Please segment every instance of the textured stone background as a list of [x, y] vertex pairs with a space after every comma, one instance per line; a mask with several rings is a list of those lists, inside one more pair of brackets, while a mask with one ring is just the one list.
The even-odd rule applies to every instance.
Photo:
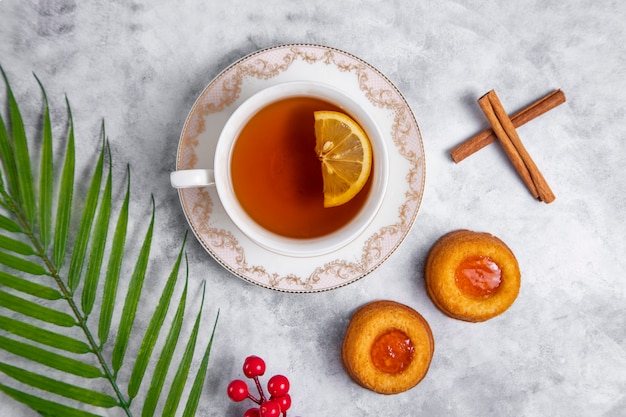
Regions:
[[[198, 416], [240, 416], [247, 407], [230, 402], [224, 393], [229, 380], [241, 376], [240, 364], [249, 353], [265, 357], [269, 373], [285, 373], [292, 380], [293, 416], [622, 416], [626, 409], [626, 242], [626, 143], [625, 108], [626, 86], [626, 3], [615, 1], [528, 1], [524, 2], [464, 1], [256, 1], [0, 0], [0, 62], [10, 79], [32, 133], [37, 131], [42, 96], [31, 73], [35, 72], [47, 88], [57, 137], [66, 132], [64, 94], [72, 104], [77, 136], [79, 170], [91, 166], [98, 148], [99, 123], [105, 118], [118, 184], [123, 180], [127, 163], [131, 165], [133, 234], [143, 236], [153, 194], [156, 203], [155, 258], [145, 303], [154, 303], [187, 228], [176, 192], [169, 187], [168, 173], [174, 168], [177, 143], [187, 112], [206, 84], [230, 63], [260, 48], [292, 42], [318, 43], [343, 49], [373, 64], [399, 87], [413, 110], [422, 131], [426, 153], [426, 190], [414, 228], [398, 251], [377, 271], [348, 287], [315, 295], [282, 294], [250, 285], [224, 271], [193, 238], [188, 243], [191, 303], [197, 309], [202, 279], [208, 284], [201, 344], [206, 343], [213, 319], [219, 307], [221, 316]], [[518, 300], [504, 315], [480, 325], [447, 319], [432, 305], [424, 290], [422, 270], [427, 251], [439, 236], [458, 227], [486, 231], [501, 237], [516, 252], [524, 279]], [[418, 387], [397, 396], [382, 396], [360, 388], [349, 379], [341, 367], [339, 351], [346, 323], [354, 309], [373, 299], [393, 299], [418, 309], [431, 324], [437, 347], [429, 374]], [[557, 87], [565, 91], [569, 102], [518, 130], [558, 198], [550, 206], [533, 201], [499, 147], [493, 145], [456, 166], [448, 156], [449, 149], [487, 125], [475, 100], [493, 87], [509, 110], [515, 111]], [[36, 415], [29, 409], [0, 394], [0, 415], [16, 417]], [[140, 316], [137, 325], [139, 332], [147, 325], [148, 317]], [[0, 352], [1, 361], [17, 361], [6, 352]], [[4, 86], [0, 86], [4, 112], [6, 99]], [[0, 373], [1, 383], [13, 383]]]

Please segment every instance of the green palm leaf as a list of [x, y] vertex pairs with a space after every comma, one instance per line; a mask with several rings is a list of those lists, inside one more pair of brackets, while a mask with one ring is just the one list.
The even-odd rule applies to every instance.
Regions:
[[10, 268], [23, 272], [35, 275], [45, 275], [49, 272], [42, 266], [16, 256], [11, 255], [0, 251], [0, 263]]
[[28, 371], [0, 362], [0, 371], [16, 380], [33, 387], [88, 404], [96, 406], [110, 408], [118, 405], [117, 401], [109, 395], [92, 390], [79, 387], [41, 375]]
[[[8, 359], [0, 362], [0, 372], [4, 376], [0, 391], [44, 416], [96, 417], [98, 408], [119, 408], [127, 416], [132, 417], [131, 402], [143, 400], [142, 415], [153, 415], [162, 392], [167, 392], [163, 415], [172, 415], [179, 407], [194, 359], [204, 303], [204, 294], [188, 341], [179, 340], [184, 324], [189, 281], [187, 261], [184, 288], [173, 319], [168, 323], [167, 316], [179, 276], [187, 234], [151, 317], [138, 352], [131, 349], [131, 339], [138, 336], [134, 327], [136, 315], [145, 307], [140, 302], [151, 259], [150, 255], [155, 225], [155, 203], [153, 197], [151, 218], [138, 253], [131, 253], [126, 249], [130, 214], [130, 168], [127, 175], [126, 193], [120, 208], [116, 210], [111, 154], [103, 123], [100, 134], [101, 147], [85, 196], [75, 195], [75, 139], [71, 108], [66, 97], [69, 124], [65, 150], [61, 155], [53, 155], [52, 119], [47, 96], [42, 83], [36, 78], [44, 99], [38, 179], [34, 178], [23, 119], [4, 70], [0, 67], [7, 89], [10, 130], [0, 116], [0, 307], [13, 313], [0, 315], [0, 349], [9, 353]], [[208, 361], [219, 314], [215, 318], [210, 341], [203, 351], [184, 410], [184, 416], [191, 417], [197, 408], [208, 367]], [[126, 263], [133, 266], [127, 293], [117, 293]], [[139, 395], [142, 382], [148, 374], [148, 363], [156, 362], [145, 397]], [[129, 381], [120, 380], [120, 371], [126, 362], [133, 366]], [[97, 338], [88, 318], [93, 311], [98, 313]], [[69, 383], [71, 374], [85, 379], [85, 387]], [[117, 336], [110, 347], [105, 349], [113, 326], [117, 326]], [[175, 357], [178, 345], [185, 343], [185, 348], [179, 363]], [[113, 323], [114, 310], [122, 306], [120, 323]], [[166, 377], [171, 366], [177, 369], [174, 379], [167, 382]], [[68, 376], [68, 380], [48, 375], [51, 369]], [[29, 363], [28, 369], [21, 369], [11, 358]], [[157, 342], [162, 331], [168, 333], [161, 347]], [[72, 212], [77, 200], [84, 202], [76, 214]], [[106, 381], [110, 389], [102, 392], [102, 381]], [[63, 160], [56, 172], [54, 159]], [[29, 387], [27, 392], [9, 382]], [[55, 188], [54, 178], [60, 179]]]
[[108, 175], [101, 203], [97, 217], [95, 221], [95, 225], [91, 243], [91, 252], [85, 278], [85, 283], [82, 295], [82, 308], [86, 317], [90, 314], [92, 310], [96, 295], [97, 286], [99, 281], [99, 275], [103, 259], [106, 239], [108, 232], [108, 226], [110, 218], [112, 186], [112, 177], [111, 166], [109, 165]]
[[22, 255], [34, 255], [36, 254], [32, 247], [20, 241], [4, 236], [0, 235], [0, 248], [11, 251], [15, 252]]
[[102, 306], [99, 323], [98, 334], [101, 346], [107, 341], [110, 329], [111, 321], [119, 279], [125, 243], [129, 212], [130, 190], [130, 170], [127, 170], [127, 186], [125, 198], [119, 215], [114, 234], [110, 256], [106, 274]]
[[154, 224], [154, 210], [155, 212], [154, 200], [152, 200], [152, 214], [150, 223], [133, 273], [131, 279], [122, 314], [122, 318], [112, 356], [112, 363], [114, 371], [116, 375], [120, 368], [125, 355], [132, 326], [133, 325], [143, 285], [148, 262], [152, 239]]
[[63, 295], [57, 290], [41, 284], [37, 283], [0, 271], [0, 285], [28, 294], [47, 300], [57, 300], [63, 298]]
[[96, 378], [102, 376], [102, 372], [96, 366], [65, 356], [28, 344], [4, 337], [0, 335], [0, 348], [19, 356], [61, 371], [86, 378]]
[[209, 342], [204, 352], [198, 373], [197, 373], [189, 395], [189, 397], [182, 417], [193, 417], [197, 409], [204, 384], [204, 376], [207, 372], [210, 353], [216, 329], [219, 316], [219, 311], [218, 311]]
[[22, 202], [25, 216], [28, 223], [33, 225], [36, 211], [34, 185], [26, 135], [19, 108], [12, 91], [5, 72], [0, 68], [7, 88], [9, 103], [13, 142], [13, 148], [15, 159], [15, 166], [17, 167], [19, 195], [18, 201]]
[[16, 400], [30, 407], [44, 416], [48, 417], [99, 417], [98, 415], [67, 406], [51, 401], [40, 398], [9, 387], [2, 384], [0, 384], [0, 390]]
[[43, 344], [59, 349], [78, 354], [88, 353], [92, 351], [88, 345], [82, 341], [64, 335], [40, 328], [31, 324], [27, 323], [4, 316], [0, 316], [0, 328], [15, 335]]
[[153, 416], [164, 384], [168, 369], [171, 363], [182, 326], [184, 314], [186, 306], [186, 301], [188, 286], [188, 277], [187, 275], [183, 293], [179, 302], [176, 313], [166, 339], [162, 353], [159, 358], [151, 381], [142, 412], [142, 417], [149, 417]]
[[98, 200], [103, 170], [104, 162], [105, 138], [104, 125], [102, 125], [101, 133], [103, 146], [100, 153], [87, 195], [84, 206], [78, 232], [73, 250], [68, 273], [68, 286], [73, 293], [80, 281], [84, 263], [85, 256]]
[[158, 335], [166, 316], [177, 280], [180, 265], [182, 258], [187, 234], [184, 241], [173, 269], [171, 272], [154, 314], [146, 331], [129, 381], [128, 393], [131, 400], [137, 395], [141, 383], [151, 355], [155, 346]]
[[[8, 183], [7, 184], [8, 191], [14, 190], [13, 195], [17, 196], [19, 191], [17, 184], [17, 168], [13, 157], [2, 158], [3, 167], [6, 174]], [[0, 114], [0, 154], [2, 155], [13, 156], [13, 147], [11, 144], [6, 126], [3, 119]]]
[[21, 231], [21, 229], [19, 225], [18, 225], [12, 220], [2, 215], [0, 215], [0, 228], [3, 229], [8, 232], [16, 233]]
[[171, 387], [164, 406], [163, 415], [174, 415], [179, 404], [182, 393], [189, 371], [197, 339], [205, 293], [205, 285], [203, 288], [201, 306], [196, 318], [195, 324], [181, 361], [176, 373]]
[[71, 327], [77, 324], [76, 320], [68, 314], [59, 311], [22, 298], [0, 290], [0, 306], [31, 317], [43, 321], [60, 326], [67, 327]]
[[35, 77], [42, 91], [44, 102], [43, 133], [41, 151], [40, 171], [39, 192], [39, 230], [41, 241], [44, 248], [47, 248], [50, 240], [53, 186], [53, 170], [52, 147], [52, 131], [48, 101], [45, 90], [39, 79]]
[[60, 186], [58, 192], [58, 201], [54, 237], [54, 244], [53, 261], [56, 268], [60, 270], [64, 263], [71, 216], [71, 204], [73, 197], [75, 158], [74, 129], [71, 108], [69, 102], [66, 97], [66, 105], [68, 113], [69, 125], [69, 129]]

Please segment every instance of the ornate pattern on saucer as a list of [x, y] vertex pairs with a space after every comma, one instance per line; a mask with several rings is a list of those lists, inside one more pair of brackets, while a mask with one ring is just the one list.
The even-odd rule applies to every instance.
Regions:
[[240, 232], [224, 212], [214, 188], [192, 188], [178, 190], [181, 204], [191, 229], [208, 253], [225, 268], [242, 279], [267, 288], [288, 292], [318, 292], [341, 287], [362, 278], [382, 264], [402, 242], [414, 223], [423, 196], [425, 171], [423, 143], [418, 125], [406, 101], [396, 87], [375, 68], [355, 56], [337, 49], [317, 45], [293, 44], [263, 49], [241, 59], [227, 68], [208, 84], [191, 109], [180, 138], [176, 169], [211, 168], [217, 139], [226, 121], [239, 104], [259, 90], [278, 83], [302, 79], [324, 82], [347, 91], [371, 111], [387, 140], [390, 160], [389, 187], [379, 213], [363, 234], [347, 246], [331, 254], [309, 258], [292, 258], [271, 252], [257, 245]]

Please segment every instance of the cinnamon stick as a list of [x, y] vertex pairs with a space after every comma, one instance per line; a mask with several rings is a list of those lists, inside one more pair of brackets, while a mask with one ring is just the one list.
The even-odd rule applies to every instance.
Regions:
[[547, 182], [537, 167], [530, 155], [525, 148], [518, 135], [512, 122], [506, 112], [494, 90], [492, 90], [479, 99], [479, 105], [487, 117], [497, 137], [500, 141], [513, 164], [533, 195], [546, 203], [550, 203], [556, 199]]
[[487, 118], [496, 136], [500, 141], [506, 154], [533, 196], [534, 198], [539, 198], [539, 194], [530, 174], [530, 173], [524, 162], [507, 135], [496, 115], [489, 97], [490, 92], [481, 97], [478, 101], [480, 107]]
[[[559, 89], [553, 91], [545, 96], [519, 111], [510, 116], [510, 118], [515, 128], [519, 127], [563, 103], [566, 101], [565, 94]], [[451, 150], [450, 154], [454, 162], [458, 163], [469, 156], [496, 140], [496, 136], [492, 128], [489, 128], [468, 139]]]

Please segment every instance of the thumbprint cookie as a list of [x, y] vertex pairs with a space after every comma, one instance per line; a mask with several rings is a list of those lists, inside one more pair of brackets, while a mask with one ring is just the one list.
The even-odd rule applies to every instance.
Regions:
[[456, 319], [472, 322], [478, 322], [490, 319], [506, 311], [516, 299], [520, 288], [520, 270], [514, 254], [504, 242], [491, 234], [466, 230], [457, 230], [442, 236], [433, 246], [428, 255], [425, 266], [425, 281], [428, 294], [435, 305], [445, 314]]
[[393, 301], [379, 300], [367, 304], [361, 307], [353, 314], [345, 335], [341, 351], [343, 364], [349, 376], [360, 385], [375, 392], [383, 394], [395, 394], [408, 390], [418, 384], [427, 374], [434, 351], [434, 343], [431, 330], [426, 320], [415, 310], [405, 305]]

